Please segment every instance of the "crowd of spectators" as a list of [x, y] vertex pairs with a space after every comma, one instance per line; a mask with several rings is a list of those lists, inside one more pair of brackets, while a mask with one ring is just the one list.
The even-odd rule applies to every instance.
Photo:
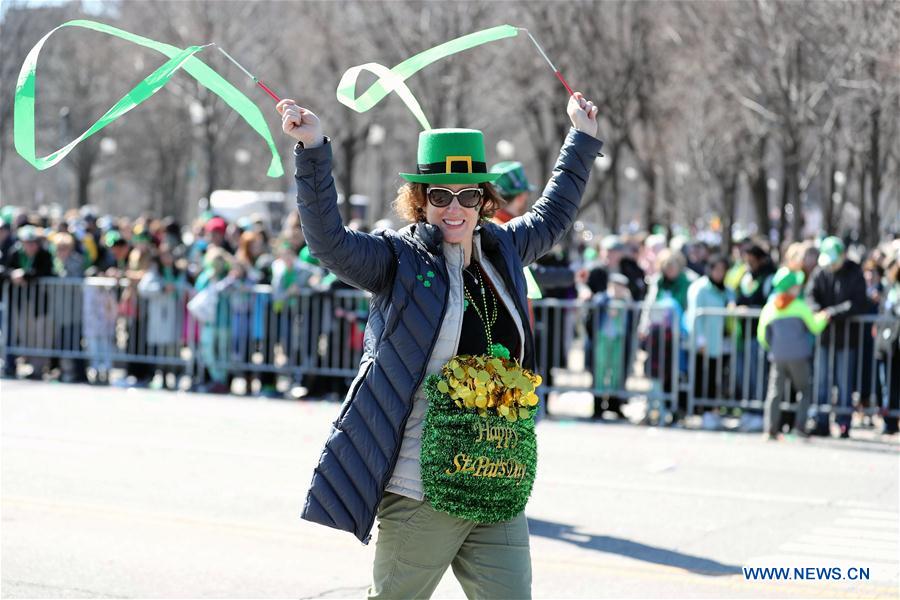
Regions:
[[[326, 293], [345, 286], [319, 265], [306, 248], [297, 213], [290, 212], [284, 222], [271, 227], [263, 216], [249, 216], [230, 221], [207, 212], [185, 226], [171, 218], [102, 216], [88, 208], [55, 218], [7, 207], [0, 216], [0, 281], [17, 288], [40, 278], [108, 278], [121, 282], [113, 296], [99, 289], [74, 297], [64, 310], [33, 298], [11, 309], [4, 335], [7, 345], [28, 346], [74, 340], [70, 347], [89, 350], [89, 360], [7, 356], [2, 375], [106, 383], [114, 365], [107, 359], [114, 347], [140, 349], [160, 357], [177, 357], [188, 336], [195, 335], [203, 369], [191, 386], [220, 394], [232, 390], [235, 377], [246, 379], [246, 392], [280, 396], [275, 373], [264, 370], [240, 373], [224, 367], [230, 359], [248, 365], [256, 354], [266, 363], [296, 355], [299, 328], [279, 316], [286, 313], [310, 320], [296, 304], [303, 289]], [[849, 316], [885, 313], [900, 317], [900, 239], [886, 240], [876, 248], [848, 247], [837, 238], [803, 240], [775, 249], [764, 239], [748, 237], [736, 240], [728, 254], [702, 235], [693, 237], [656, 232], [595, 237], [588, 243], [582, 233], [532, 266], [544, 297], [643, 303], [640, 313], [605, 311], [601, 320], [587, 324], [587, 367], [593, 373], [598, 417], [605, 409], [621, 413], [624, 399], [615, 393], [623, 388], [638, 346], [647, 352], [646, 374], [671, 387], [671, 371], [678, 365], [699, 398], [721, 396], [722, 371], [731, 372], [746, 397], [757, 398], [765, 393], [764, 381], [756, 318], [735, 323], [724, 316], [696, 317], [697, 310], [734, 307], [761, 309], [772, 293], [772, 281], [780, 265], [805, 275], [804, 295], [814, 311], [850, 301], [849, 308], [836, 315], [817, 343], [835, 348], [833, 366], [818, 371], [820, 395], [836, 380], [880, 381], [878, 394], [900, 387], [884, 378], [900, 376], [897, 331], [862, 331], [842, 325]], [[217, 302], [212, 313], [195, 332], [188, 331], [186, 299], [209, 289], [220, 294], [266, 285], [272, 292], [243, 301]], [[119, 385], [176, 385], [180, 373], [165, 362], [127, 361]], [[676, 328], [696, 346], [696, 365], [691, 370], [670, 347], [661, 352]], [[365, 319], [364, 311], [344, 340], [355, 344]], [[839, 403], [850, 405], [851, 385], [838, 386]], [[718, 412], [710, 409], [703, 414], [704, 426], [717, 427]], [[859, 351], [896, 363], [892, 366], [859, 359]], [[671, 306], [668, 320], [659, 321], [652, 307]], [[327, 385], [313, 392], [341, 392], [342, 380]], [[725, 341], [735, 336], [741, 340], [732, 356]], [[553, 335], [561, 346], [571, 342], [571, 335]], [[139, 298], [145, 303], [139, 319], [134, 307]], [[35, 339], [14, 338], [19, 329]], [[359, 222], [350, 222], [351, 228], [364, 229]], [[859, 362], [866, 373], [855, 373]]]
[[[230, 392], [236, 374], [223, 370], [224, 355], [242, 354], [245, 360], [258, 351], [271, 362], [277, 349], [285, 353], [293, 329], [277, 318], [303, 289], [324, 292], [342, 287], [342, 283], [321, 268], [306, 248], [297, 213], [292, 213], [273, 229], [260, 214], [230, 221], [207, 212], [185, 227], [172, 218], [98, 216], [93, 210], [70, 211], [58, 219], [5, 207], [0, 222], [0, 282], [11, 284], [10, 324], [3, 331], [8, 345], [33, 347], [40, 344], [89, 350], [92, 361], [29, 358], [24, 366], [16, 355], [8, 355], [2, 375], [13, 378], [24, 371], [31, 378], [57, 377], [68, 382], [107, 383], [113, 365], [103, 358], [111, 354], [114, 346], [128, 354], [146, 354], [166, 358], [176, 357], [188, 337], [195, 335], [204, 371], [192, 387], [215, 393]], [[230, 291], [258, 289], [254, 286], [269, 286], [271, 293], [253, 295], [254, 306], [242, 305], [232, 294], [230, 302], [218, 301], [214, 316], [189, 332], [187, 298], [212, 287], [224, 299]], [[42, 278], [105, 278], [118, 284], [109, 290], [100, 285], [84, 286], [84, 294], [76, 296], [61, 289], [53, 292], [58, 302], [15, 292]], [[118, 385], [146, 386], [166, 379], [165, 361], [134, 360], [125, 364], [125, 376], [117, 381]], [[259, 372], [258, 394], [278, 396], [274, 373]], [[272, 322], [253, 322], [252, 314], [276, 314]], [[268, 331], [274, 332], [271, 343], [263, 343]], [[74, 346], [63, 344], [62, 339], [78, 339]], [[118, 328], [126, 333], [109, 335]], [[52, 329], [49, 339], [43, 330]]]
[[[587, 284], [579, 296], [604, 303], [611, 299], [642, 302], [639, 316], [610, 309], [603, 311], [600, 326], [590, 323], [588, 355], [593, 356], [594, 382], [596, 395], [595, 418], [607, 410], [621, 412], [622, 399], [615, 395], [624, 388], [620, 379], [630, 371], [634, 358], [630, 319], [637, 318], [637, 343], [647, 351], [646, 372], [670, 392], [673, 368], [681, 371], [682, 388], [676, 419], [684, 416], [686, 387], [691, 386], [697, 398], [760, 398], [765, 397], [768, 365], [758, 337], [759, 321], [755, 316], [741, 318], [742, 309], [762, 309], [773, 295], [773, 283], [780, 268], [801, 274], [800, 294], [814, 311], [836, 310], [828, 327], [817, 337], [809, 336], [809, 345], [818, 344], [821, 364], [816, 370], [818, 396], [812, 404], [830, 404], [834, 392], [837, 406], [851, 408], [855, 396], [864, 404], [873, 396], [878, 404], [886, 397], [895, 411], [900, 393], [900, 354], [896, 319], [900, 318], [900, 239], [888, 240], [869, 250], [832, 236], [793, 242], [778, 250], [762, 239], [748, 237], [736, 240], [729, 256], [712, 244], [691, 237], [637, 234], [632, 236], [610, 235], [602, 238], [598, 249], [584, 248], [581, 279]], [[694, 345], [694, 369], [686, 363], [687, 352], [672, 351], [672, 337], [676, 329]], [[722, 425], [718, 409], [703, 410], [703, 426], [714, 430]], [[864, 327], [857, 322], [862, 315], [887, 315], [886, 323]], [[838, 414], [837, 421], [842, 435], [848, 435], [850, 414]], [[750, 428], [762, 429], [762, 415], [749, 411]], [[896, 433], [896, 418], [885, 421], [885, 432]], [[560, 296], [579, 297], [577, 285]], [[814, 431], [824, 435], [828, 424], [819, 422]], [[714, 314], [697, 316], [704, 309]]]

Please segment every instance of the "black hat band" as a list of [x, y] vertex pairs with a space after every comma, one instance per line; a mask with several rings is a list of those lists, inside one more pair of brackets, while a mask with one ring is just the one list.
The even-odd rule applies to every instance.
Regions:
[[447, 161], [424, 164], [417, 164], [417, 170], [418, 174], [436, 174], [459, 173], [487, 173], [487, 166], [485, 162], [471, 161], [469, 157], [448, 157]]

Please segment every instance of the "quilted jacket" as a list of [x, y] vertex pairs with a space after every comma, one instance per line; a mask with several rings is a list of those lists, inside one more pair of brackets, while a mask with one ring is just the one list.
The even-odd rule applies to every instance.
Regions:
[[[443, 321], [449, 290], [440, 229], [427, 223], [414, 223], [398, 231], [386, 230], [366, 234], [344, 228], [339, 214], [333, 177], [331, 143], [307, 150], [297, 145], [295, 156], [298, 204], [304, 236], [313, 256], [345, 282], [372, 294], [361, 362], [319, 459], [301, 515], [303, 519], [351, 532], [365, 544], [370, 540], [376, 512], [398, 457], [404, 430]], [[524, 268], [560, 242], [574, 219], [591, 169], [603, 143], [589, 135], [571, 128], [564, 143], [552, 175], [541, 197], [529, 212], [503, 225], [485, 223], [480, 229], [481, 249], [498, 271], [514, 299], [521, 321], [528, 322]], [[523, 366], [534, 369], [534, 339], [526, 327], [524, 345]]]

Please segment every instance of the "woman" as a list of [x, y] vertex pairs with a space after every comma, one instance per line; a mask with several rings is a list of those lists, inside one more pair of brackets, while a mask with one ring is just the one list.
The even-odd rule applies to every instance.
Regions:
[[[723, 254], [714, 254], [707, 263], [705, 275], [692, 283], [688, 290], [685, 322], [688, 334], [692, 336], [695, 350], [694, 371], [694, 397], [701, 399], [719, 399], [725, 391], [723, 382], [727, 380], [726, 371], [726, 321], [724, 310], [734, 300], [733, 293], [725, 285], [725, 277], [730, 265], [727, 257]], [[715, 430], [721, 428], [721, 419], [717, 408], [708, 408], [703, 414], [703, 428]], [[697, 315], [701, 309], [716, 309], [720, 314]]]
[[[813, 242], [809, 241], [791, 243], [786, 250], [784, 264], [792, 271], [803, 271], [806, 282], [810, 279], [817, 266], [818, 254], [818, 250]], [[803, 296], [803, 290], [801, 290], [801, 299]]]
[[[54, 307], [55, 348], [69, 352], [82, 353], [82, 281], [71, 281], [55, 288], [54, 293], [51, 299]], [[76, 241], [70, 233], [57, 233], [52, 236], [53, 272], [58, 277], [73, 280], [83, 280], [85, 267], [84, 257], [76, 251]], [[63, 358], [59, 361], [61, 368], [61, 382], [81, 383], [87, 382], [86, 361], [82, 358]]]
[[209, 287], [214, 288], [216, 293], [215, 313], [212, 319], [202, 324], [200, 343], [200, 356], [203, 366], [209, 373], [210, 384], [203, 389], [210, 393], [221, 394], [230, 393], [228, 362], [229, 355], [228, 349], [231, 315], [228, 294], [237, 281], [241, 272], [239, 267], [233, 268], [231, 255], [218, 246], [210, 246], [205, 252], [203, 261], [204, 269], [195, 281], [194, 290], [199, 292]]
[[[567, 111], [573, 124], [544, 195], [527, 214], [501, 226], [485, 221], [498, 207], [499, 196], [488, 184], [499, 176], [485, 172], [483, 135], [479, 131], [459, 129], [430, 130], [420, 133], [417, 173], [400, 174], [406, 181], [394, 205], [412, 224], [397, 232], [390, 230], [368, 235], [342, 226], [331, 168], [331, 147], [315, 114], [287, 99], [278, 104], [284, 132], [299, 141], [295, 151], [299, 211], [307, 245], [321, 264], [346, 282], [373, 294], [361, 363], [314, 474], [302, 518], [352, 532], [366, 544], [377, 516], [379, 530], [370, 598], [428, 598], [450, 564], [468, 597], [530, 598], [531, 571], [527, 522], [523, 512], [506, 523], [478, 524], [435, 511], [423, 495], [419, 459], [420, 439], [427, 403], [420, 385], [427, 374], [437, 372], [454, 354], [486, 354], [488, 348], [501, 343], [527, 368], [534, 369], [534, 344], [528, 321], [523, 267], [550, 250], [572, 223], [601, 142], [597, 138], [597, 108], [578, 93], [570, 99]], [[493, 547], [489, 556], [476, 554], [485, 544]]]
[[147, 340], [149, 355], [156, 357], [156, 365], [162, 369], [161, 387], [166, 387], [167, 374], [172, 373], [175, 389], [178, 389], [178, 377], [181, 369], [172, 364], [179, 361], [181, 349], [180, 344], [184, 313], [183, 308], [185, 296], [189, 285], [184, 271], [177, 266], [175, 256], [168, 242], [163, 242], [152, 260], [151, 267], [147, 270], [137, 286], [138, 294], [146, 300]]
[[[255, 285], [263, 283], [263, 273], [256, 268], [256, 261], [265, 251], [263, 236], [258, 231], [248, 230], [240, 233], [237, 242], [238, 249], [235, 255], [234, 266], [241, 274], [230, 296], [231, 320], [231, 359], [234, 363], [248, 365], [252, 363], [252, 358], [263, 335], [263, 323], [265, 314], [268, 309], [268, 297], [254, 289]], [[253, 371], [246, 371], [243, 375], [245, 383], [245, 394], [252, 394]], [[229, 374], [229, 386], [235, 375]]]
[[122, 384], [133, 378], [134, 384], [139, 387], [149, 386], [154, 376], [154, 367], [148, 356], [148, 328], [145, 318], [148, 308], [146, 302], [140, 302], [137, 285], [152, 265], [155, 248], [149, 232], [143, 224], [136, 224], [131, 231], [132, 248], [128, 254], [126, 277], [128, 284], [122, 291], [119, 306], [119, 315], [125, 319], [128, 336], [126, 353], [138, 357], [143, 360], [127, 362], [126, 367], [128, 377]]
[[[680, 375], [686, 371], [686, 356], [680, 349], [681, 343], [675, 341], [675, 329], [679, 334], [679, 341], [687, 334], [684, 317], [689, 289], [696, 279], [693, 271], [686, 270], [686, 261], [682, 253], [666, 248], [659, 252], [655, 272], [649, 279], [648, 291], [643, 303], [639, 319], [638, 332], [643, 348], [648, 352], [648, 362], [645, 368], [653, 381], [655, 393], [661, 386], [662, 394], [672, 394], [674, 370]], [[687, 404], [687, 394], [679, 391], [677, 404], [673, 418], [678, 421], [685, 413]]]

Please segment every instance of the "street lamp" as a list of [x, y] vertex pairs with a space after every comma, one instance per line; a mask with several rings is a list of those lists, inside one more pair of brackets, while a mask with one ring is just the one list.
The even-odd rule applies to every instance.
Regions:
[[195, 100], [191, 102], [188, 108], [189, 110], [189, 115], [191, 120], [194, 125], [199, 125], [203, 124], [206, 118], [206, 111], [202, 104]]
[[103, 155], [109, 156], [115, 154], [117, 150], [117, 143], [115, 139], [110, 137], [103, 137], [100, 142], [100, 150]]
[[497, 156], [504, 160], [511, 160], [515, 155], [515, 147], [513, 143], [504, 139], [502, 139], [497, 142], [496, 147]]
[[[66, 106], [62, 106], [58, 112], [59, 120], [59, 130], [60, 142], [59, 147], [63, 147], [69, 142], [70, 122], [70, 109]], [[67, 206], [69, 205], [69, 191], [64, 170], [62, 169], [57, 169], [57, 182], [59, 197], [62, 202]]]
[[234, 158], [237, 163], [241, 165], [245, 165], [250, 162], [252, 157], [250, 152], [243, 148], [236, 149], [234, 154]]
[[367, 140], [367, 144], [374, 147], [378, 147], [385, 141], [386, 135], [386, 130], [384, 127], [374, 123], [369, 129]]

